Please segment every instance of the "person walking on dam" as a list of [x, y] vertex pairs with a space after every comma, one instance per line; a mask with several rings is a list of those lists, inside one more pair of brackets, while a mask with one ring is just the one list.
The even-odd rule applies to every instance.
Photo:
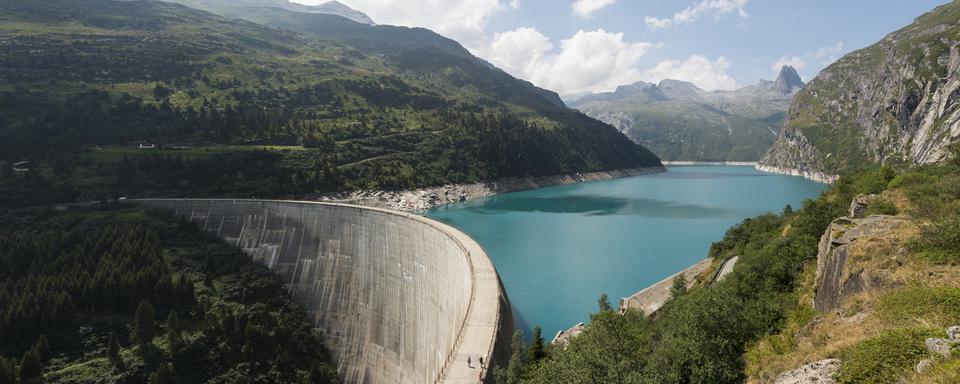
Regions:
[[484, 360], [482, 356], [480, 356], [479, 359], [479, 364], [481, 369], [484, 368]]
[[471, 357], [468, 355], [467, 357], [467, 361], [468, 367], [473, 368], [472, 365]]

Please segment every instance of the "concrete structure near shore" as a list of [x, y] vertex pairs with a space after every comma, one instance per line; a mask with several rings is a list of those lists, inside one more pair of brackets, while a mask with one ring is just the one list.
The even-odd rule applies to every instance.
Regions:
[[620, 299], [619, 309], [621, 313], [629, 309], [635, 309], [641, 311], [646, 315], [650, 316], [660, 309], [670, 298], [670, 291], [673, 284], [673, 280], [678, 276], [683, 275], [689, 285], [695, 278], [709, 269], [713, 263], [713, 260], [708, 258], [701, 261], [642, 290], [629, 297]]
[[350, 384], [385, 383], [461, 383], [492, 382], [492, 374], [481, 372], [478, 364], [467, 365], [468, 356], [474, 363], [482, 356], [487, 366], [507, 360], [513, 328], [509, 301], [494, 267], [482, 248], [466, 235], [449, 226], [420, 216], [378, 209], [336, 204], [287, 201], [171, 199], [135, 201], [149, 207], [168, 209], [242, 249], [256, 261], [275, 271], [283, 280], [294, 299], [305, 306], [335, 358], [342, 382]]

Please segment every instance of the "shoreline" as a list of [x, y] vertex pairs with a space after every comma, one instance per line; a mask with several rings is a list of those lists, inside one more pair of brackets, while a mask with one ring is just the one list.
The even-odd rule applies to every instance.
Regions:
[[521, 177], [506, 178], [492, 181], [463, 184], [453, 184], [402, 191], [362, 191], [308, 196], [307, 200], [314, 201], [340, 203], [410, 212], [422, 211], [448, 204], [459, 203], [504, 193], [592, 181], [618, 179], [666, 172], [665, 166], [655, 166], [615, 170], [547, 176]]
[[695, 161], [678, 160], [674, 161], [662, 161], [663, 166], [697, 166], [701, 165], [716, 166], [724, 165], [733, 166], [757, 166], [759, 162], [737, 161]]
[[824, 173], [801, 170], [793, 168], [785, 168], [759, 164], [755, 165], [755, 169], [764, 172], [794, 176], [800, 176], [812, 181], [824, 184], [833, 184], [839, 179], [839, 175], [829, 175]]

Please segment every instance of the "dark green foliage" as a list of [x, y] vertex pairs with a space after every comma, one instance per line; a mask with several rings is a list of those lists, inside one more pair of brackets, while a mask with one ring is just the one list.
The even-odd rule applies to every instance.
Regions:
[[843, 352], [840, 359], [844, 361], [837, 381], [841, 384], [864, 383], [894, 383], [900, 377], [916, 366], [919, 361], [929, 355], [924, 343], [925, 338], [940, 336], [941, 331], [934, 329], [899, 329], [889, 331], [861, 343]]
[[150, 384], [172, 384], [172, 374], [171, 370], [167, 364], [161, 364], [157, 371], [151, 374], [148, 382]]
[[528, 358], [527, 349], [524, 344], [522, 332], [518, 330], [514, 332], [511, 341], [511, 356], [506, 367], [494, 367], [494, 376], [497, 384], [520, 384], [523, 378], [526, 366], [528, 362]]
[[612, 311], [612, 306], [609, 299], [608, 295], [606, 293], [602, 293], [598, 300], [598, 308], [600, 312]]
[[118, 369], [124, 369], [123, 361], [119, 353], [121, 348], [118, 340], [116, 332], [112, 332], [108, 341], [107, 346], [107, 356], [113, 366]]
[[[0, 183], [0, 208], [145, 195], [182, 196], [280, 197], [369, 188], [398, 189], [517, 176], [542, 175], [658, 165], [657, 158], [609, 126], [559, 105], [558, 97], [490, 67], [452, 41], [427, 31], [390, 27], [370, 27], [323, 15], [291, 14], [295, 21], [274, 26], [298, 30], [317, 41], [247, 22], [222, 18], [164, 2], [69, 1], [39, 0], [13, 3], [0, 10], [0, 21], [28, 25], [24, 33], [0, 32], [0, 38], [10, 42], [0, 57], [0, 95], [0, 152], [6, 157], [38, 160], [39, 172], [5, 178]], [[261, 153], [235, 148], [212, 153], [182, 149], [187, 146], [304, 145], [307, 150]], [[144, 141], [166, 148], [161, 154], [136, 149]], [[142, 44], [144, 36], [164, 36], [155, 44]], [[133, 153], [120, 155], [116, 150], [125, 146]]]
[[672, 301], [686, 294], [688, 289], [686, 277], [683, 274], [676, 276], [673, 280], [670, 291], [670, 297]]
[[149, 348], [152, 344], [152, 340], [156, 334], [155, 311], [152, 305], [148, 300], [142, 300], [135, 311], [134, 320], [135, 318], [134, 329], [137, 342], [140, 348], [140, 353], [146, 353]]
[[893, 203], [886, 199], [877, 197], [877, 198], [870, 199], [866, 213], [867, 216], [874, 215], [897, 215], [899, 212], [897, 208]]
[[28, 350], [23, 356], [20, 362], [19, 375], [21, 382], [26, 383], [42, 383], [42, 369], [43, 367], [41, 357], [34, 350]]
[[33, 347], [33, 351], [35, 351], [41, 359], [44, 363], [52, 357], [52, 353], [49, 342], [48, 338], [44, 335], [40, 335]]
[[332, 384], [337, 382], [337, 373], [332, 365], [318, 362], [315, 362], [311, 364], [308, 377], [307, 384]]
[[[105, 203], [101, 207], [73, 208], [63, 212], [42, 209], [0, 212], [0, 344], [0, 356], [34, 356], [43, 364], [38, 352], [46, 350], [40, 334], [46, 335], [55, 358], [45, 380], [56, 383], [92, 382], [111, 377], [107, 382], [147, 382], [154, 379], [164, 382], [257, 382], [300, 383], [307, 379], [314, 364], [319, 383], [336, 382], [335, 369], [303, 310], [291, 301], [278, 277], [263, 267], [252, 264], [244, 253], [163, 212], [149, 212]], [[166, 318], [163, 341], [151, 342], [158, 333], [156, 318]], [[208, 287], [193, 289], [207, 280]], [[122, 348], [130, 343], [140, 348]]]
[[166, 329], [166, 339], [168, 347], [172, 353], [176, 353], [183, 345], [182, 332], [180, 321], [175, 311], [171, 311], [167, 318], [165, 327]]
[[4, 357], [0, 356], [0, 384], [16, 384], [17, 375], [14, 363], [10, 361]]
[[536, 363], [546, 356], [546, 351], [545, 342], [542, 336], [542, 329], [540, 326], [536, 326], [533, 330], [533, 334], [531, 343], [528, 350], [528, 361], [532, 363]]

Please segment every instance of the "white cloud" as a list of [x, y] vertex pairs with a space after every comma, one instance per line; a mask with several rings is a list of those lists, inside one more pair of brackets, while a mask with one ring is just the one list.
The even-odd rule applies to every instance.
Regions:
[[[486, 28], [490, 18], [498, 13], [520, 7], [520, 0], [459, 0], [455, 1], [443, 0], [338, 0], [348, 6], [368, 14], [376, 23], [427, 28], [461, 43], [469, 49], [473, 50], [485, 44]], [[320, 4], [330, 0], [293, 0], [305, 4]]]
[[654, 30], [677, 26], [681, 24], [691, 23], [703, 16], [711, 15], [718, 19], [723, 15], [734, 12], [743, 18], [749, 17], [744, 8], [749, 0], [702, 0], [699, 2], [690, 6], [668, 18], [646, 17], [645, 20], [647, 27]]
[[844, 51], [844, 43], [840, 41], [833, 45], [821, 47], [814, 51], [807, 53], [807, 56], [819, 61], [823, 65], [828, 65], [837, 60]]
[[608, 6], [614, 4], [617, 0], [575, 0], [572, 6], [573, 13], [578, 16], [583, 17], [588, 17], [595, 12]]
[[671, 79], [687, 81], [695, 84], [699, 87], [707, 90], [726, 89], [733, 89], [737, 86], [736, 81], [727, 73], [732, 63], [722, 56], [713, 61], [702, 55], [693, 55], [684, 61], [666, 60], [660, 62], [654, 67], [643, 71], [641, 79], [651, 82], [658, 82], [664, 79]]
[[775, 72], [779, 73], [779, 72], [784, 65], [792, 66], [794, 68], [799, 72], [802, 72], [807, 66], [807, 62], [801, 58], [797, 56], [791, 56], [784, 55], [772, 64], [771, 65], [771, 69]]
[[651, 49], [660, 46], [654, 43], [624, 41], [622, 33], [611, 33], [601, 29], [593, 31], [579, 31], [571, 37], [561, 41], [558, 49], [548, 38], [534, 28], [526, 27], [498, 34], [494, 37], [485, 56], [488, 60], [514, 75], [528, 80], [539, 86], [553, 90], [565, 95], [613, 90], [619, 85], [632, 83], [640, 79], [642, 74], [638, 67], [639, 60]]

